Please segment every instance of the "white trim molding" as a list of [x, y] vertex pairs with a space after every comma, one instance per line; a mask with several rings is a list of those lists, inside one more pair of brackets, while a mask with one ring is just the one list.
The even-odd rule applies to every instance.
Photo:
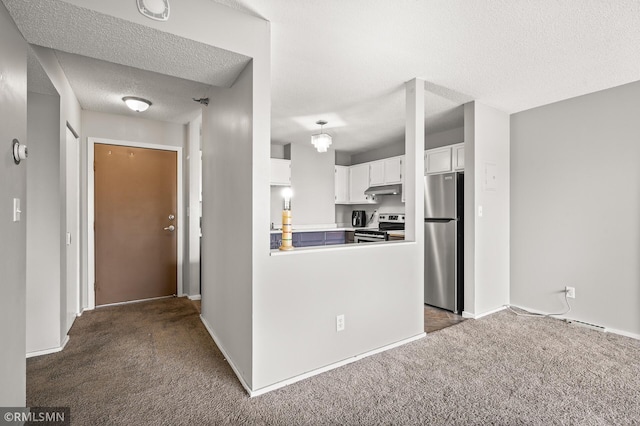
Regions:
[[87, 310], [95, 309], [95, 291], [94, 287], [95, 277], [95, 232], [94, 227], [87, 224], [93, 224], [95, 219], [94, 202], [95, 197], [94, 190], [95, 178], [93, 166], [94, 162], [94, 150], [95, 144], [104, 144], [169, 151], [177, 152], [177, 210], [178, 214], [177, 245], [177, 296], [183, 296], [184, 232], [185, 224], [183, 185], [183, 156], [182, 147], [144, 143], [140, 142], [116, 140], [92, 137], [87, 137], [87, 218], [86, 222], [88, 239], [87, 246], [88, 257], [87, 264], [87, 280], [85, 289], [87, 296]]
[[506, 309], [506, 306], [501, 306], [501, 307], [479, 314], [473, 314], [466, 311], [462, 311], [464, 312], [462, 314], [463, 318], [474, 319], [479, 319], [486, 316], [496, 313], [505, 309]]
[[195, 301], [201, 300], [201, 295], [199, 294], [197, 295], [192, 295], [188, 296], [189, 299]]
[[66, 335], [62, 343], [59, 347], [52, 348], [36, 351], [26, 353], [26, 358], [30, 358], [45, 355], [59, 352], [63, 350], [66, 346], [70, 339], [68, 335]]

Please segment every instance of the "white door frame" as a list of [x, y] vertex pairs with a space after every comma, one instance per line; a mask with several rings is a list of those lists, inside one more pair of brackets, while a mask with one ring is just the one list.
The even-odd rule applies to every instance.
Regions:
[[94, 163], [94, 148], [95, 144], [104, 144], [161, 150], [177, 152], [177, 213], [178, 217], [177, 238], [177, 296], [183, 296], [183, 254], [184, 238], [183, 189], [182, 162], [182, 147], [144, 143], [140, 142], [126, 141], [92, 137], [88, 137], [87, 152], [87, 213], [88, 243], [87, 247], [88, 255], [88, 265], [87, 269], [88, 275], [86, 292], [88, 296], [87, 303], [87, 309], [95, 309], [95, 234], [94, 223], [95, 219], [94, 202], [94, 186], [95, 178], [93, 165]]

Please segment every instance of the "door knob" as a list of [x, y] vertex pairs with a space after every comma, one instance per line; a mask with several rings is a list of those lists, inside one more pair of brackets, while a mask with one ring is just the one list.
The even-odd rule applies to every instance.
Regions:
[[170, 225], [170, 226], [164, 228], [164, 230], [169, 230], [167, 231], [173, 232], [175, 230], [175, 226], [174, 225]]

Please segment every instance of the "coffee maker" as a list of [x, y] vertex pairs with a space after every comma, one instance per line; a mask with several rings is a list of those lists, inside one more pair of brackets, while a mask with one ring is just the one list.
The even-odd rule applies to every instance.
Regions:
[[366, 227], [366, 212], [363, 210], [355, 210], [353, 211], [352, 212], [352, 226], [355, 227]]

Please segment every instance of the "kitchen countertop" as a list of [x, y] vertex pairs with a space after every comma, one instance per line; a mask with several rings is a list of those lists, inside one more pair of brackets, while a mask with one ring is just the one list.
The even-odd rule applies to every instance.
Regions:
[[[354, 231], [357, 229], [361, 229], [363, 228], [343, 227], [329, 227], [307, 228], [305, 227], [301, 228], [297, 228], [294, 226], [292, 232], [320, 232], [343, 231]], [[281, 233], [283, 231], [280, 229], [269, 230], [271, 234]], [[377, 229], [376, 227], [371, 229]]]

